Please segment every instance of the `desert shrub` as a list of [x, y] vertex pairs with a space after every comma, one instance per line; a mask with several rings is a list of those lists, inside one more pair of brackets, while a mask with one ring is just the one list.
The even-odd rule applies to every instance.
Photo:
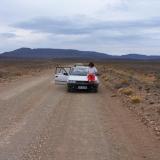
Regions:
[[121, 82], [122, 85], [129, 85], [129, 81], [127, 79], [123, 79]]
[[141, 102], [141, 98], [138, 96], [130, 96], [130, 99], [132, 104], [136, 104]]
[[119, 89], [119, 92], [123, 94], [128, 96], [133, 94], [133, 89], [131, 88], [123, 88]]
[[105, 76], [104, 81], [108, 81], [109, 79], [110, 78], [106, 77]]
[[104, 73], [101, 77], [104, 81], [108, 81], [109, 79]]
[[102, 74], [101, 77], [103, 79], [107, 76], [104, 74]]
[[123, 88], [126, 87], [127, 87], [131, 84], [130, 83], [128, 79], [122, 79], [120, 83]]
[[111, 97], [117, 97], [117, 95], [116, 94], [112, 94]]

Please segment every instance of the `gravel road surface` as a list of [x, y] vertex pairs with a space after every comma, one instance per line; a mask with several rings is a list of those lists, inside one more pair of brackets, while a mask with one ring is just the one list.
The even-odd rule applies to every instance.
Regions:
[[145, 160], [160, 160], [160, 142], [148, 128], [142, 124], [138, 118], [122, 104], [121, 100], [117, 97], [113, 97], [111, 92], [101, 85], [98, 93], [67, 93], [65, 86], [56, 86], [52, 81], [52, 74], [47, 74], [39, 76], [21, 79], [4, 85], [0, 85], [0, 160]]

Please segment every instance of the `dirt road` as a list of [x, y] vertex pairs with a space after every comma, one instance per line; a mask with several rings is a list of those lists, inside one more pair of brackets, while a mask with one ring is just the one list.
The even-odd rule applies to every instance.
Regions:
[[52, 74], [46, 74], [38, 77], [26, 78], [24, 80], [13, 82], [7, 85], [0, 86], [0, 160], [143, 160], [160, 160], [160, 141], [153, 135], [149, 129], [140, 122], [136, 116], [124, 107], [119, 99], [115, 97], [111, 97], [112, 93], [101, 85], [100, 88], [99, 93], [67, 93], [65, 87], [61, 86], [55, 86], [52, 82]]

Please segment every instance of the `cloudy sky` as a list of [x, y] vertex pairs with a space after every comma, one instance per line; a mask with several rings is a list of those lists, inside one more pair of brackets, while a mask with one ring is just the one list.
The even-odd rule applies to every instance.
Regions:
[[23, 47], [38, 48], [70, 48], [74, 49], [98, 51], [113, 54], [117, 54], [138, 53], [150, 55], [160, 55], [160, 0], [33, 0], [0, 0], [0, 53]]

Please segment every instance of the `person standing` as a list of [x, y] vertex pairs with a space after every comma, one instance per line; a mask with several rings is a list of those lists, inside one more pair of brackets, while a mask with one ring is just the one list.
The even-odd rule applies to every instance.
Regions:
[[93, 82], [91, 81], [95, 81], [95, 75], [97, 74], [97, 70], [96, 67], [95, 67], [93, 62], [91, 62], [89, 63], [88, 74], [88, 81]]
[[93, 62], [91, 62], [89, 63], [88, 74], [92, 74], [96, 75], [97, 74], [97, 70], [96, 67], [95, 67]]

